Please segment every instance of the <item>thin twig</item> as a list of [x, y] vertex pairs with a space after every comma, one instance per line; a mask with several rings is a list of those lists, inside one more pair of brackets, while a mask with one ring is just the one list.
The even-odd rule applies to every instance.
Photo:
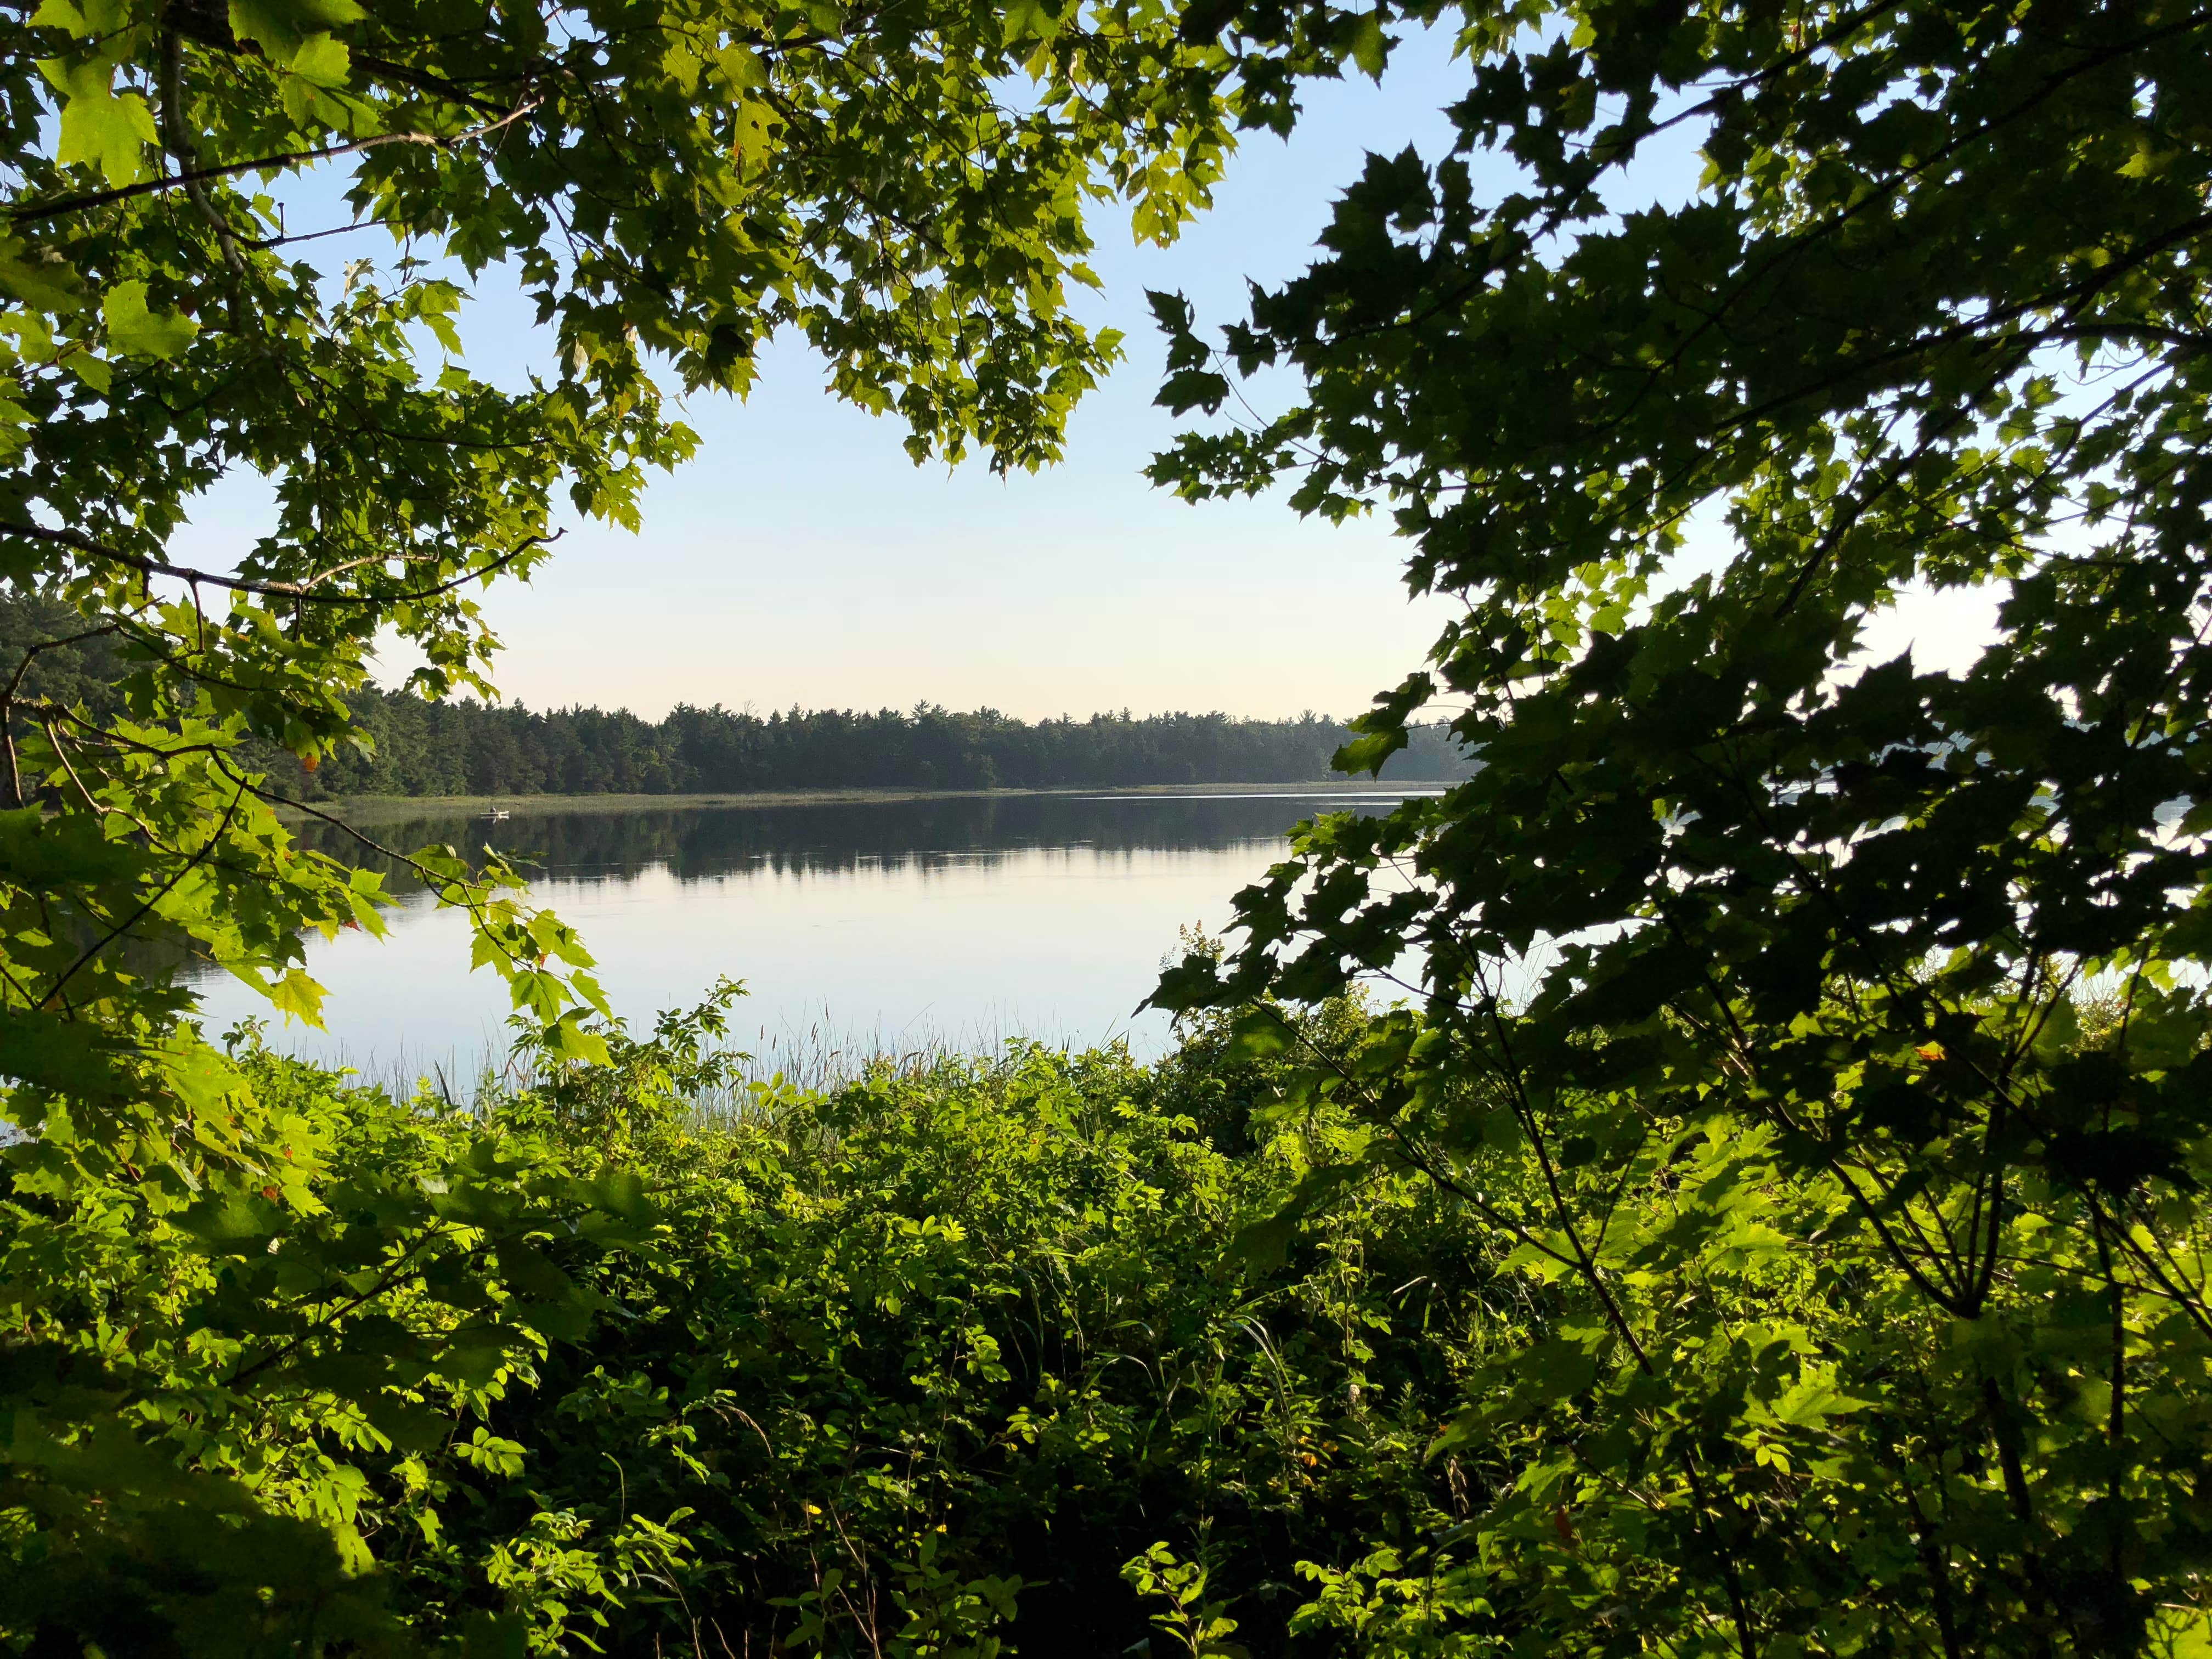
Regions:
[[30, 223], [175, 188], [190, 188], [202, 181], [257, 171], [276, 171], [355, 154], [392, 143], [416, 143], [447, 149], [497, 131], [538, 108], [543, 98], [532, 96], [501, 118], [455, 135], [445, 136], [413, 132], [380, 134], [341, 144], [301, 151], [279, 152], [251, 160], [186, 169], [137, 184], [0, 210], [15, 223]]
[[[528, 536], [503, 555], [429, 588], [389, 592], [322, 594], [310, 592], [313, 584], [360, 564], [381, 562], [374, 559], [359, 560], [324, 571], [301, 581], [264, 581], [227, 576], [125, 551], [72, 531], [50, 528], [18, 520], [0, 520], [0, 533], [59, 545], [152, 575], [161, 575], [257, 596], [325, 605], [381, 605], [433, 599], [479, 579], [489, 579], [536, 546], [551, 544], [564, 537], [566, 529]], [[416, 562], [417, 556], [393, 554], [381, 557]]]

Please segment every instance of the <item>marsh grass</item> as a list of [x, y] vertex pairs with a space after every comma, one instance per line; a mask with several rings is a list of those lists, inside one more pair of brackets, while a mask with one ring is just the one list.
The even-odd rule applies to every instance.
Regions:
[[[1037, 1047], [1066, 1054], [1127, 1046], [1121, 1033], [1095, 1039], [1063, 1030], [1052, 1033], [1016, 1029], [1002, 1020], [980, 1019], [960, 1030], [914, 1027], [894, 1032], [841, 1022], [827, 1008], [804, 1024], [759, 1024], [749, 1035], [732, 1031], [727, 1048], [735, 1061], [726, 1082], [690, 1091], [690, 1119], [699, 1127], [732, 1127], [754, 1115], [763, 1095], [829, 1095], [874, 1078], [924, 1079], [955, 1069], [977, 1079]], [[360, 1087], [379, 1090], [395, 1100], [428, 1099], [460, 1110], [477, 1111], [494, 1098], [533, 1091], [544, 1081], [532, 1055], [512, 1046], [486, 1044], [472, 1052], [398, 1049], [355, 1055], [342, 1047], [331, 1063]]]

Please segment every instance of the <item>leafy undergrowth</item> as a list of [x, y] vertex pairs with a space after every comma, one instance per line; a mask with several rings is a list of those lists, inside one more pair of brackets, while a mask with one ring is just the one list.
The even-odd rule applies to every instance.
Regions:
[[[1729, 1650], [1733, 1598], [1782, 1654], [2018, 1650], [2196, 1653], [2205, 1344], [2185, 1309], [2082, 1288], [2095, 1252], [2058, 1184], [2019, 1195], [1984, 1315], [1968, 1322], [1934, 1310], [1832, 1179], [1790, 1172], [1762, 1130], [1589, 1104], [1554, 1160], [1504, 1129], [1445, 1148], [1346, 1096], [1421, 1036], [1413, 1017], [1342, 1003], [1197, 1020], [1162, 1063], [1012, 1044], [1000, 1056], [887, 1065], [830, 1093], [744, 1084], [719, 1000], [580, 1063], [545, 1054], [465, 1112], [428, 1093], [406, 1103], [239, 1040], [237, 1059], [289, 1170], [257, 1194], [214, 1198], [119, 1164], [95, 1182], [57, 1117], [9, 1150], [16, 1194], [2, 1209], [0, 1651], [32, 1655], [576, 1654], [994, 1659], [994, 1656], [1425, 1656]], [[2069, 1037], [2088, 1061], [2114, 1034], [2092, 1007]], [[2192, 1214], [2173, 1210], [2171, 1249], [2200, 1259]]]
[[234, 1653], [458, 1644], [489, 1653], [1101, 1653], [1279, 1649], [1309, 1593], [1300, 1565], [1413, 1534], [1468, 1501], [1458, 1463], [1425, 1455], [1489, 1321], [1497, 1284], [1424, 1188], [1378, 1185], [1315, 1227], [1289, 1266], [1226, 1249], [1241, 1227], [1276, 1212], [1329, 1134], [1253, 1135], [1264, 1068], [1220, 1064], [1203, 1040], [1157, 1068], [1111, 1051], [1073, 1055], [1032, 1047], [875, 1075], [829, 1096], [755, 1085], [744, 1111], [704, 1122], [690, 1103], [727, 1091], [711, 1007], [467, 1113], [427, 1095], [408, 1103], [244, 1043], [239, 1055], [264, 1108], [289, 1116], [301, 1186], [218, 1207], [131, 1180], [42, 1200], [27, 1157], [3, 1229], [18, 1455], [8, 1472], [15, 1545], [0, 1618], [16, 1650]]

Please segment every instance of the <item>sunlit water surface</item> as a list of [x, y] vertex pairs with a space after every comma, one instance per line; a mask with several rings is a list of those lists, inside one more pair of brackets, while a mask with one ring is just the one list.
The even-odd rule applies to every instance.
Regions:
[[[617, 1013], [641, 1025], [662, 1008], [694, 1004], [720, 975], [743, 980], [750, 994], [737, 1012], [744, 1047], [802, 1058], [942, 1045], [975, 1049], [1020, 1036], [1080, 1044], [1124, 1037], [1141, 1054], [1165, 1046], [1166, 1017], [1137, 1011], [1185, 924], [1218, 932], [1230, 921], [1233, 895], [1282, 855], [1291, 825], [1318, 811], [1383, 811], [1413, 789], [1326, 788], [1297, 794], [1011, 796], [612, 812], [519, 812], [504, 821], [427, 817], [374, 830], [386, 846], [491, 845], [540, 869], [531, 892], [582, 932]], [[289, 1023], [270, 1030], [277, 1047], [387, 1077], [442, 1070], [465, 1076], [506, 1049], [508, 998], [492, 972], [470, 972], [465, 921], [401, 877], [389, 937], [310, 941], [307, 969], [329, 991], [326, 1031]], [[219, 973], [198, 980], [211, 1033], [267, 1007], [243, 985]], [[318, 830], [304, 838], [334, 854], [350, 857], [342, 840]]]

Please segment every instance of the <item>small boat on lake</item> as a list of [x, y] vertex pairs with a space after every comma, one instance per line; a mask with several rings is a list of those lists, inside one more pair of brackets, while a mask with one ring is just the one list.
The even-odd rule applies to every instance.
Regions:
[[508, 810], [495, 806], [480, 816], [483, 820], [495, 822], [507, 820], [512, 815]]

